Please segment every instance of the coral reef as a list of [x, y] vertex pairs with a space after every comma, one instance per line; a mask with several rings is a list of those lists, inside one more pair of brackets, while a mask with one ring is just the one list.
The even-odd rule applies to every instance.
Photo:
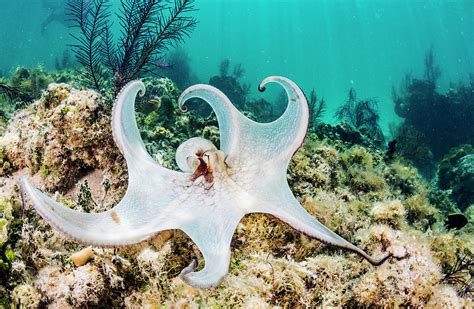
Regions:
[[[443, 227], [443, 216], [453, 211], [453, 203], [447, 190], [435, 190], [405, 161], [395, 158], [386, 162], [384, 152], [365, 134], [345, 125], [318, 124], [291, 161], [288, 176], [291, 188], [308, 212], [337, 233], [376, 256], [387, 249], [395, 256], [380, 267], [373, 267], [352, 253], [336, 251], [289, 228], [271, 217], [260, 214], [247, 215], [239, 224], [232, 240], [232, 256], [229, 274], [219, 287], [203, 290], [188, 287], [178, 277], [179, 271], [188, 264], [193, 255], [200, 256], [199, 250], [183, 232], [173, 231], [138, 245], [114, 249], [92, 249], [94, 257], [78, 268], [69, 257], [85, 248], [63, 238], [60, 233], [53, 230], [28, 207], [22, 207], [17, 185], [18, 174], [36, 173], [37, 184], [51, 191], [59, 190], [55, 198], [72, 208], [95, 212], [105, 210], [120, 199], [125, 189], [127, 171], [111, 140], [108, 105], [96, 92], [56, 84], [51, 86], [33, 105], [17, 112], [0, 139], [0, 158], [3, 170], [0, 186], [0, 220], [7, 223], [6, 241], [0, 248], [1, 269], [0, 306], [37, 306], [54, 305], [64, 307], [108, 306], [151, 307], [155, 306], [298, 307], [355, 307], [360, 306], [469, 308], [473, 306], [472, 293], [465, 286], [473, 272], [467, 261], [472, 261], [474, 223], [474, 206], [467, 207], [463, 212], [470, 222], [460, 230], [448, 231]], [[174, 152], [179, 143], [191, 136], [206, 136], [218, 141], [219, 135], [214, 117], [204, 118], [192, 113], [182, 114], [177, 111], [177, 89], [169, 80], [149, 79], [147, 83], [147, 96], [137, 105], [139, 129], [151, 154], [166, 166], [175, 167]], [[466, 154], [450, 161], [449, 171], [453, 171]], [[57, 154], [62, 160], [53, 159]]]
[[438, 186], [444, 190], [449, 189], [452, 185], [456, 183], [456, 175], [455, 171], [456, 167], [461, 159], [466, 156], [474, 154], [474, 148], [469, 144], [465, 144], [458, 147], [453, 148], [444, 156], [439, 165], [438, 172]]
[[430, 149], [426, 143], [425, 136], [416, 129], [406, 124], [395, 126], [390, 126], [391, 136], [396, 138], [392, 141], [396, 143], [393, 150], [393, 156], [402, 161], [407, 161], [407, 164], [415, 165], [420, 173], [427, 178], [432, 178], [435, 171], [435, 163], [433, 160], [433, 155]]
[[48, 85], [53, 82], [60, 83], [67, 83], [75, 87], [79, 87], [83, 82], [80, 74], [76, 74], [77, 72], [71, 69], [67, 69], [54, 72], [45, 71], [43, 67], [40, 66], [31, 68], [19, 67], [11, 74], [0, 79], [0, 135], [6, 130], [7, 123], [16, 111], [26, 107], [35, 100], [39, 98], [43, 91], [47, 89]]
[[[354, 287], [354, 298], [359, 302], [365, 305], [375, 305], [384, 307], [403, 306], [424, 306], [433, 294], [433, 290], [441, 278], [441, 273], [439, 267], [434, 260], [431, 253], [428, 245], [407, 235], [402, 232], [398, 232], [391, 230], [387, 227], [381, 228], [374, 227], [370, 232], [370, 238], [388, 237], [384, 240], [392, 244], [397, 242], [397, 246], [401, 246], [401, 258], [399, 261], [387, 263], [362, 275]], [[393, 255], [398, 256], [399, 252], [395, 251]]]
[[12, 86], [18, 89], [30, 98], [34, 99], [38, 99], [44, 89], [53, 81], [49, 75], [42, 66], [38, 66], [38, 67], [31, 69], [21, 67], [16, 69], [10, 78]]
[[41, 93], [53, 80], [49, 74], [45, 71], [43, 67], [39, 66], [35, 68], [30, 69], [19, 67], [7, 78], [0, 78], [0, 127], [2, 131], [6, 125], [1, 122], [6, 122], [12, 113], [13, 113], [18, 109], [24, 107], [39, 97]]
[[112, 165], [117, 158], [118, 154], [113, 145], [110, 128], [110, 120], [106, 106], [100, 97], [96, 92], [88, 90], [74, 90], [66, 84], [50, 84], [40, 100], [16, 114], [12, 120], [11, 129], [7, 130], [0, 142], [0, 148], [5, 149], [5, 156], [13, 169], [16, 170], [28, 167], [32, 175], [40, 170], [44, 187], [50, 190], [69, 189], [81, 176], [95, 168], [103, 168], [108, 165]]
[[374, 222], [381, 224], [385, 224], [394, 228], [400, 229], [403, 225], [406, 211], [402, 204], [398, 199], [393, 201], [389, 201], [384, 203], [380, 202], [376, 202], [371, 212], [371, 216]]

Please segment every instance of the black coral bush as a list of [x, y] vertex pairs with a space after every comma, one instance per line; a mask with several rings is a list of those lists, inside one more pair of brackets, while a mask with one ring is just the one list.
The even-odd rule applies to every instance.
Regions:
[[165, 53], [170, 47], [183, 41], [184, 37], [188, 36], [195, 27], [197, 22], [195, 18], [186, 14], [194, 10], [194, 0], [177, 0], [169, 7], [162, 0], [121, 0], [121, 7], [118, 15], [120, 30], [118, 40], [113, 39], [110, 5], [108, 0], [70, 0], [67, 5], [70, 18], [78, 29], [80, 33], [72, 34], [76, 41], [73, 47], [77, 60], [85, 68], [85, 78], [91, 87], [100, 90], [104, 88], [108, 79], [113, 79], [115, 94], [128, 82], [139, 77], [145, 73], [153, 73], [156, 69]]
[[451, 85], [449, 91], [442, 93], [438, 90], [437, 81], [441, 73], [440, 69], [433, 60], [433, 52], [430, 48], [425, 57], [425, 69], [424, 78], [417, 79], [407, 75], [398, 92], [394, 88], [392, 94], [396, 113], [404, 119], [401, 131], [406, 131], [406, 128], [411, 128], [412, 133], [424, 136], [424, 142], [432, 153], [435, 160], [439, 160], [453, 148], [463, 144], [474, 144], [474, 76], [471, 76], [468, 84]]
[[383, 144], [384, 140], [384, 136], [379, 124], [380, 115], [378, 114], [377, 101], [373, 99], [358, 100], [355, 89], [351, 88], [349, 91], [348, 100], [341, 106], [340, 106], [335, 115], [340, 120], [346, 122], [354, 128], [365, 132], [375, 141], [379, 144]]

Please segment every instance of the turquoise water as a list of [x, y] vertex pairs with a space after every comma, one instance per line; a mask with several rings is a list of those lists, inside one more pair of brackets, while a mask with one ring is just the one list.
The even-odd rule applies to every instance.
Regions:
[[[270, 75], [282, 75], [293, 79], [308, 93], [313, 88], [328, 101], [329, 112], [325, 116], [325, 121], [334, 122], [334, 110], [346, 99], [349, 88], [354, 86], [360, 98], [378, 98], [383, 129], [387, 133], [387, 124], [399, 120], [394, 112], [391, 97], [391, 86], [399, 84], [405, 73], [410, 72], [415, 76], [422, 76], [424, 55], [429, 48], [433, 47], [435, 58], [443, 71], [438, 86], [443, 90], [447, 89], [451, 82], [467, 81], [469, 73], [474, 72], [474, 1], [420, 1], [400, 0], [378, 1], [252, 0], [197, 0], [195, 16], [200, 24], [182, 46], [190, 56], [192, 69], [200, 81], [206, 83], [211, 76], [218, 74], [218, 66], [223, 58], [231, 59], [231, 64], [242, 63], [245, 71], [242, 81], [252, 85], [252, 96], [257, 97], [256, 86], [261, 79]], [[62, 23], [54, 21], [42, 32], [41, 25], [56, 6], [59, 11], [65, 1], [54, 0], [0, 0], [0, 70], [10, 72], [18, 66], [33, 66], [40, 64], [53, 70], [56, 57], [61, 57], [68, 44], [72, 43], [68, 28]]]

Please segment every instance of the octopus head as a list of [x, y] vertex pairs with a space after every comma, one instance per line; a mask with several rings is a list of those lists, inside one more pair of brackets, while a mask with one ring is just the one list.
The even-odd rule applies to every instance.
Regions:
[[225, 154], [220, 150], [218, 150], [214, 144], [207, 140], [199, 137], [195, 137], [186, 141], [179, 146], [176, 152], [176, 162], [178, 166], [183, 172], [192, 173], [191, 179], [194, 180], [202, 176], [206, 183], [211, 184], [213, 183], [216, 177], [221, 177], [225, 175], [226, 168], [225, 161]]

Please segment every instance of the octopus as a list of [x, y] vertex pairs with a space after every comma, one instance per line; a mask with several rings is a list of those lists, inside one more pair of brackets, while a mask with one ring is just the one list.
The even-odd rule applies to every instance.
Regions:
[[305, 210], [291, 192], [286, 176], [288, 165], [294, 153], [302, 144], [307, 131], [309, 115], [308, 103], [302, 90], [292, 81], [284, 77], [270, 76], [260, 83], [259, 90], [264, 92], [266, 83], [274, 82], [283, 87], [288, 97], [288, 104], [285, 111], [277, 120], [267, 123], [259, 123], [243, 116], [220, 90], [209, 85], [200, 84], [192, 86], [185, 90], [178, 99], [179, 108], [187, 112], [188, 106], [184, 104], [193, 98], [199, 98], [207, 102], [214, 110], [219, 126], [221, 150], [205, 138], [195, 137], [187, 140], [177, 148], [175, 158], [180, 171], [165, 168], [155, 161], [147, 151], [139, 133], [135, 117], [135, 102], [137, 95], [145, 94], [145, 85], [139, 80], [128, 83], [118, 95], [112, 113], [112, 128], [114, 140], [125, 158], [128, 170], [128, 188], [121, 201], [110, 210], [99, 213], [84, 213], [64, 206], [33, 186], [26, 177], [20, 180], [21, 188], [39, 214], [52, 226], [78, 242], [95, 246], [111, 247], [129, 245], [144, 241], [165, 230], [178, 229], [186, 233], [197, 246], [202, 254], [206, 265], [198, 271], [199, 261], [194, 257], [189, 266], [182, 270], [179, 276], [185, 283], [198, 288], [209, 288], [217, 286], [228, 273], [231, 255], [230, 244], [237, 225], [244, 216], [251, 213], [270, 214], [295, 229], [327, 244], [353, 251], [374, 265], [380, 265], [390, 257], [390, 252], [377, 260], [327, 228]]

